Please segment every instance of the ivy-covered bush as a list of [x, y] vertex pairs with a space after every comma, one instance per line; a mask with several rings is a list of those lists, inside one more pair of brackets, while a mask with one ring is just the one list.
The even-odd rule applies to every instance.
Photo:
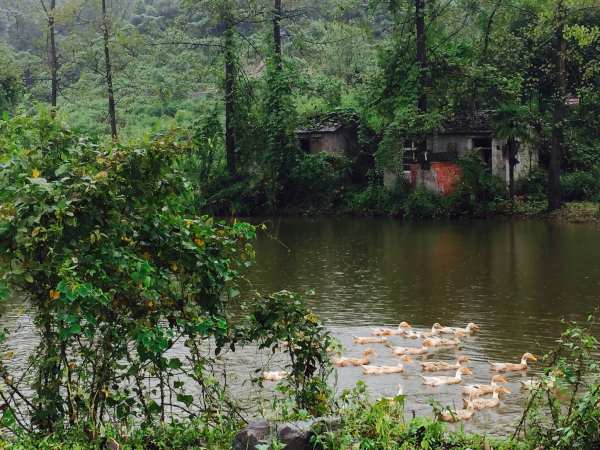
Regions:
[[458, 161], [462, 171], [461, 180], [456, 189], [447, 199], [449, 214], [453, 216], [465, 216], [478, 217], [485, 216], [496, 211], [500, 205], [507, 200], [507, 190], [505, 184], [500, 178], [493, 176], [488, 168], [477, 153], [471, 153], [466, 155]]
[[[195, 189], [179, 168], [178, 160], [194, 149], [189, 141], [168, 134], [131, 146], [97, 144], [75, 134], [44, 113], [36, 118], [20, 117], [12, 121], [0, 121], [2, 171], [0, 175], [0, 258], [2, 294], [14, 293], [27, 298], [32, 307], [39, 344], [31, 356], [31, 369], [18, 375], [8, 360], [0, 363], [0, 374], [5, 386], [0, 395], [4, 403], [4, 424], [30, 431], [54, 432], [64, 429], [82, 428], [95, 435], [107, 424], [150, 424], [176, 417], [195, 417], [218, 408], [225, 417], [235, 418], [236, 407], [212, 371], [219, 353], [269, 335], [269, 344], [294, 335], [298, 318], [309, 314], [297, 297], [281, 297], [269, 330], [263, 325], [261, 334], [230, 319], [241, 270], [253, 263], [255, 227], [244, 222], [219, 222], [196, 213]], [[319, 346], [290, 345], [290, 357], [310, 363], [313, 354], [324, 358]], [[324, 342], [319, 321], [314, 317], [301, 328], [304, 337], [311, 332], [319, 342]], [[302, 386], [318, 375], [304, 367]], [[260, 297], [249, 305], [252, 310], [269, 301]], [[307, 408], [312, 400], [300, 397], [302, 407]], [[179, 358], [168, 351], [177, 345]], [[279, 323], [286, 320], [289, 327], [280, 328]], [[326, 368], [329, 360], [319, 362]]]
[[561, 177], [561, 187], [564, 200], [569, 201], [594, 201], [600, 199], [600, 166], [599, 166], [590, 171], [577, 171], [563, 174]]
[[414, 220], [427, 220], [447, 217], [448, 212], [443, 198], [438, 194], [422, 186], [419, 186], [407, 196], [403, 206], [404, 215], [407, 219]]

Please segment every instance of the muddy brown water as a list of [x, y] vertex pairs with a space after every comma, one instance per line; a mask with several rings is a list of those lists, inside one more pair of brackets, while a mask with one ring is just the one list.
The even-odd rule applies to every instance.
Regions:
[[[472, 321], [481, 326], [481, 332], [464, 340], [459, 350], [440, 350], [428, 359], [451, 361], [461, 354], [469, 355], [474, 375], [464, 377], [463, 384], [490, 382], [489, 362], [518, 362], [524, 352], [542, 354], [552, 348], [563, 327], [560, 320], [582, 320], [600, 304], [600, 227], [588, 225], [570, 225], [531, 221], [515, 222], [503, 221], [409, 224], [386, 219], [324, 218], [284, 218], [264, 220], [269, 229], [256, 241], [257, 263], [247, 274], [250, 290], [273, 292], [283, 289], [315, 292], [308, 299], [310, 305], [322, 318], [331, 331], [341, 342], [347, 356], [359, 356], [366, 346], [352, 345], [352, 336], [368, 336], [373, 327], [387, 326], [396, 327], [400, 321], [409, 321], [415, 329], [428, 330], [435, 321], [450, 326], [463, 326]], [[460, 385], [432, 388], [422, 385], [418, 358], [414, 364], [405, 364], [405, 374], [364, 376], [359, 368], [339, 368], [335, 385], [338, 392], [363, 380], [372, 398], [394, 395], [400, 383], [406, 395], [407, 415], [431, 415], [430, 400], [435, 400], [444, 405], [461, 406]], [[528, 374], [518, 373], [509, 376], [512, 394], [505, 397], [498, 408], [480, 412], [464, 426], [466, 430], [494, 434], [508, 434], [521, 416], [526, 397], [518, 381], [535, 375], [539, 368], [534, 364]], [[14, 370], [25, 367], [26, 356], [37, 341], [31, 326], [31, 318], [21, 301], [13, 300], [8, 305], [0, 321], [0, 325], [11, 328], [10, 348], [15, 351]], [[253, 398], [248, 380], [258, 367], [269, 360], [254, 349], [250, 348], [224, 358], [230, 384], [238, 395]], [[371, 364], [394, 365], [400, 362], [383, 345], [370, 345], [378, 352]], [[396, 337], [390, 339], [398, 345], [415, 346], [419, 342]], [[270, 369], [280, 369], [274, 361]]]
[[[518, 362], [525, 351], [541, 355], [553, 347], [563, 328], [562, 320], [583, 320], [600, 304], [600, 228], [592, 225], [553, 224], [541, 221], [495, 221], [409, 224], [387, 219], [286, 218], [267, 221], [270, 236], [262, 236], [257, 243], [258, 264], [249, 276], [257, 289], [267, 292], [281, 289], [314, 290], [315, 295], [309, 298], [310, 304], [345, 347], [347, 356], [359, 356], [365, 346], [352, 345], [352, 336], [368, 336], [373, 327], [394, 326], [406, 320], [416, 328], [425, 329], [437, 322], [450, 326], [465, 326], [469, 321], [481, 325], [481, 333], [463, 340], [460, 350], [441, 350], [429, 359], [452, 361], [459, 353], [468, 355], [475, 375], [465, 377], [463, 383], [488, 383], [490, 378], [489, 362]], [[359, 368], [339, 368], [337, 385], [340, 389], [353, 386], [359, 379], [364, 381], [373, 397], [393, 395], [401, 383], [407, 396], [407, 414], [431, 414], [430, 400], [434, 399], [445, 405], [461, 405], [460, 385], [432, 388], [422, 385], [419, 364], [408, 364], [403, 375], [364, 376]], [[526, 395], [517, 381], [536, 374], [536, 364], [527, 374], [511, 374], [508, 388], [512, 391], [497, 409], [479, 412], [466, 426], [467, 430], [503, 434], [511, 432], [522, 413]], [[383, 345], [372, 345], [378, 354], [372, 364], [396, 365], [398, 361]], [[396, 337], [391, 340], [399, 345], [416, 346], [417, 342]]]

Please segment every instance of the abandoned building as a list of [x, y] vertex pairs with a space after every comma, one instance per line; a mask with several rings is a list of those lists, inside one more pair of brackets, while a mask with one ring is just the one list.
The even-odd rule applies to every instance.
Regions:
[[[427, 139], [427, 151], [423, 156], [418, 155], [416, 145], [412, 142], [407, 145], [404, 152], [404, 162], [401, 173], [395, 173], [389, 170], [384, 171], [384, 182], [387, 188], [391, 188], [395, 185], [399, 177], [403, 176], [414, 186], [424, 186], [443, 195], [451, 194], [460, 178], [461, 171], [457, 161], [468, 152], [478, 152], [492, 174], [501, 178], [509, 185], [509, 158], [506, 140], [495, 137], [492, 126], [489, 111], [478, 111], [473, 113], [457, 115], [443, 126], [443, 130]], [[538, 163], [538, 155], [533, 149], [521, 143], [516, 158], [516, 164], [514, 168], [514, 179], [517, 180], [527, 175]]]
[[296, 130], [296, 135], [298, 139], [301, 149], [309, 153], [318, 153], [323, 152], [338, 156], [356, 156], [360, 151], [358, 135], [359, 121], [357, 116], [353, 113], [345, 111], [335, 111], [330, 113], [315, 116], [308, 121], [304, 126]]

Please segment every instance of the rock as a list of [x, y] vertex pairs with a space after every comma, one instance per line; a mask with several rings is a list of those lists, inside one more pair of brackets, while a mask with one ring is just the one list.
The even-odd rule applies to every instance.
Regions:
[[110, 450], [120, 450], [121, 447], [120, 447], [119, 443], [112, 438], [108, 438], [107, 443], [106, 441], [107, 449]]
[[285, 450], [313, 450], [314, 447], [311, 442], [314, 432], [316, 426], [328, 429], [335, 429], [339, 427], [340, 423], [339, 418], [327, 417], [323, 418], [292, 422], [273, 425], [265, 421], [251, 423], [236, 436], [233, 446], [233, 450], [256, 450], [259, 444], [267, 444], [276, 437], [279, 442], [285, 445]]
[[258, 422], [251, 422], [241, 431], [235, 437], [232, 449], [235, 450], [255, 450], [258, 444], [267, 443], [272, 432], [271, 428], [268, 422], [264, 421]]

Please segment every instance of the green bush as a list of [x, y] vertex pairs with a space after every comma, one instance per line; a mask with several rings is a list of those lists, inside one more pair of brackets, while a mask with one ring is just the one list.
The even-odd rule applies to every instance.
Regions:
[[325, 210], [330, 208], [338, 202], [350, 178], [350, 162], [346, 158], [325, 153], [314, 154], [302, 153], [298, 157], [290, 172], [286, 187], [284, 207]]
[[481, 159], [479, 155], [471, 152], [458, 161], [462, 171], [461, 180], [456, 189], [446, 200], [447, 207], [451, 216], [467, 216], [478, 217], [485, 216], [496, 211], [500, 205], [506, 201], [507, 197], [507, 191], [504, 182], [499, 178], [492, 175], [489, 169]]
[[593, 201], [600, 198], [600, 165], [590, 171], [578, 171], [570, 173], [567, 173], [561, 176], [561, 187], [564, 201]]
[[404, 216], [409, 219], [414, 220], [423, 220], [438, 219], [447, 217], [448, 211], [444, 199], [438, 194], [422, 186], [420, 186], [408, 195], [403, 205]]
[[515, 194], [525, 196], [537, 200], [545, 199], [547, 193], [548, 179], [548, 175], [546, 171], [540, 167], [538, 167], [530, 171], [526, 177], [522, 178], [515, 183]]

